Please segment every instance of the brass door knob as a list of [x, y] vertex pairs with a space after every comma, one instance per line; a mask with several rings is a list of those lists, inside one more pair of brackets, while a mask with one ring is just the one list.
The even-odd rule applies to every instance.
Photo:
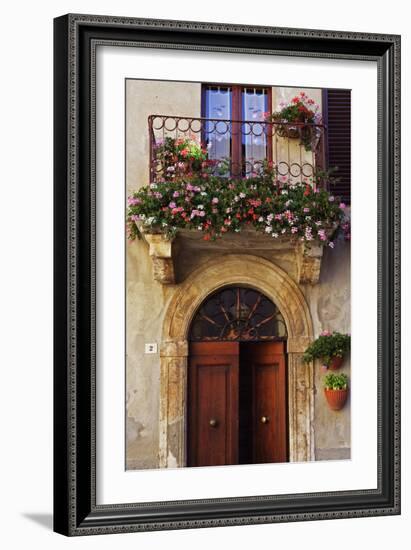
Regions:
[[261, 417], [261, 421], [263, 424], [268, 423], [269, 419], [269, 417], [263, 416]]
[[209, 425], [212, 427], [216, 427], [217, 425], [217, 420], [212, 418], [211, 420], [210, 418]]

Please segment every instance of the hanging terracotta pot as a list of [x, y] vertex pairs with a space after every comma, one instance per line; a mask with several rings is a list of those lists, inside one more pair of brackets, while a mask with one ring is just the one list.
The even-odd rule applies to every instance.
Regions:
[[324, 391], [326, 399], [331, 410], [339, 410], [343, 408], [347, 399], [348, 391], [347, 389], [329, 389], [325, 388]]
[[343, 362], [343, 357], [336, 356], [331, 359], [329, 367], [332, 370], [336, 370], [340, 368]]

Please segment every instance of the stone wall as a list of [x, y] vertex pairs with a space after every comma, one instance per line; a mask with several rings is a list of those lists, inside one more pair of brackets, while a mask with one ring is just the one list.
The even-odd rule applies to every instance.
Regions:
[[[127, 245], [126, 276], [126, 353], [126, 392], [127, 426], [126, 465], [128, 469], [155, 468], [159, 466], [160, 352], [162, 326], [165, 312], [179, 285], [163, 285], [153, 279], [151, 262], [148, 253], [148, 245], [143, 241], [136, 241]], [[166, 114], [198, 117], [201, 113], [201, 84], [188, 83], [129, 80], [126, 84], [126, 177], [127, 193], [149, 183], [147, 117], [151, 114]], [[334, 250], [325, 250], [321, 270], [320, 283], [316, 285], [300, 285], [311, 312], [316, 337], [324, 329], [350, 332], [350, 245], [341, 241]], [[326, 405], [321, 383], [323, 374], [319, 365], [315, 365], [315, 455], [317, 459], [342, 458], [349, 456], [350, 438], [350, 410], [349, 401], [342, 411], [332, 413]], [[181, 250], [178, 259], [178, 278], [184, 278], [200, 265], [213, 258], [213, 251], [203, 250], [196, 252]], [[275, 263], [297, 281], [295, 257], [290, 251], [284, 253], [265, 251], [259, 255]], [[275, 93], [288, 99], [295, 93], [295, 89], [279, 89]], [[144, 347], [146, 343], [157, 343], [157, 353], [145, 354]], [[320, 91], [309, 90], [310, 96], [319, 101]], [[349, 365], [347, 360], [342, 370], [349, 371]], [[272, 103], [276, 107], [276, 95]]]

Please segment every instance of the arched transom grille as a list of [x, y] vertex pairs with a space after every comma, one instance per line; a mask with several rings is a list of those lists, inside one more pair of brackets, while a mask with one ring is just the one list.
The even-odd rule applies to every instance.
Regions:
[[260, 292], [246, 287], [230, 287], [216, 292], [207, 298], [196, 313], [191, 326], [190, 341], [246, 341], [273, 340], [286, 338], [287, 334], [284, 319], [275, 304]]

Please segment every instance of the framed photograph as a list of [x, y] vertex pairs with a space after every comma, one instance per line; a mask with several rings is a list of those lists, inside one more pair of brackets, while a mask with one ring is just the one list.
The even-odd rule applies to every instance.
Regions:
[[70, 14], [55, 19], [55, 215], [54, 530], [67, 536], [400, 514], [400, 36]]

